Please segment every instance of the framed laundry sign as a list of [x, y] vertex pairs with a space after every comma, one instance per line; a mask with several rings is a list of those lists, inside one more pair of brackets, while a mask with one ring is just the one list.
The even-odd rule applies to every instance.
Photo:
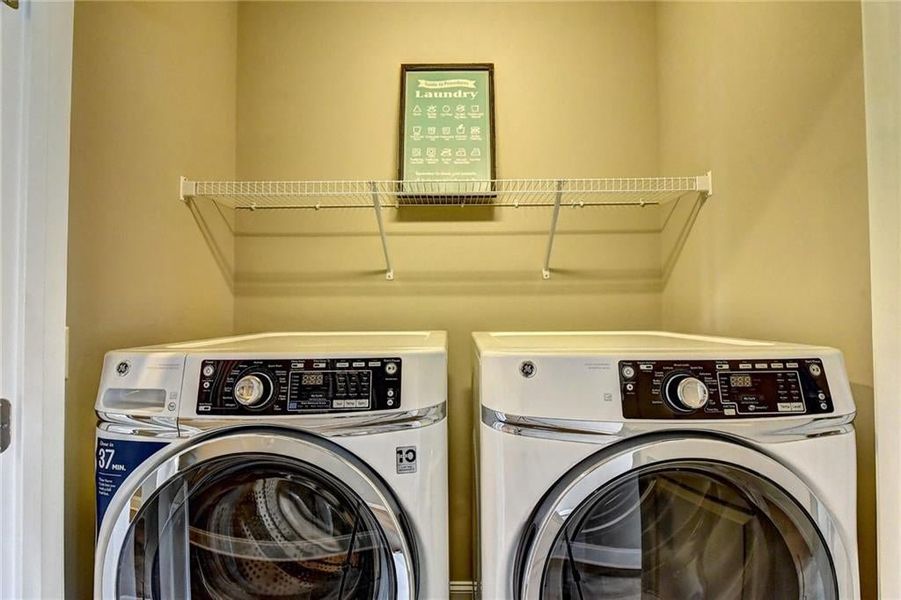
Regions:
[[491, 182], [495, 177], [494, 92], [493, 64], [402, 64], [401, 105], [399, 135], [399, 178], [402, 183], [402, 192], [417, 196], [425, 195], [474, 197], [494, 195]]

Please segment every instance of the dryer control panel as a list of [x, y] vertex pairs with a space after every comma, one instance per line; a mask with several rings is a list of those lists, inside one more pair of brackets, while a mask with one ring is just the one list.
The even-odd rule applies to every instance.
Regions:
[[335, 358], [268, 359], [240, 359], [234, 360], [208, 359], [202, 361], [197, 402], [197, 414], [238, 415], [258, 414], [263, 415], [307, 414], [398, 409], [401, 405], [401, 358]]
[[638, 419], [719, 419], [773, 417], [830, 413], [835, 410], [821, 359], [765, 359], [745, 360], [627, 360], [618, 362], [624, 417]]

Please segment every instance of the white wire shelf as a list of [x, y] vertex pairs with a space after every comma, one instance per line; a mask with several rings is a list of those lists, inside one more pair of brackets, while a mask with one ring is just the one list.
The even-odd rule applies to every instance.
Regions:
[[712, 172], [697, 176], [630, 178], [546, 179], [499, 179], [479, 181], [450, 181], [346, 180], [322, 181], [195, 181], [180, 177], [179, 199], [185, 202], [203, 197], [234, 210], [281, 210], [374, 209], [386, 265], [386, 278], [393, 281], [394, 275], [382, 213], [387, 208], [450, 206], [471, 207], [550, 207], [552, 211], [542, 275], [545, 280], [551, 278], [550, 264], [560, 207], [641, 206], [660, 205], [693, 192], [705, 199], [712, 195]]
[[377, 204], [382, 208], [443, 206], [554, 207], [558, 202], [565, 206], [587, 207], [600, 206], [642, 206], [662, 204], [688, 193], [701, 193], [708, 197], [713, 191], [710, 172], [699, 176], [635, 178], [545, 179], [502, 179], [478, 181], [420, 181], [416, 182], [392, 180], [274, 181], [194, 181], [182, 178], [180, 188], [180, 199], [208, 198], [224, 206], [238, 210], [372, 208]]

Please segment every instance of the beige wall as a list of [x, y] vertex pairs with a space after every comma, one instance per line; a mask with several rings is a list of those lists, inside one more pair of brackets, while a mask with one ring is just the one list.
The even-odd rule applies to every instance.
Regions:
[[[395, 171], [401, 62], [494, 62], [496, 71], [498, 177], [645, 175], [656, 173], [655, 9], [652, 4], [250, 4], [242, 5], [239, 12], [237, 169], [240, 178], [393, 178]], [[434, 213], [388, 214], [397, 281], [385, 282], [373, 214], [349, 211], [298, 216], [254, 214], [238, 216], [235, 322], [239, 332], [272, 329], [448, 329], [450, 343], [450, 416], [452, 579], [470, 579], [471, 484], [470, 331], [490, 329], [557, 329], [655, 327], [660, 323], [658, 214], [655, 209], [568, 210], [563, 213], [554, 264], [562, 270], [546, 283], [539, 276], [550, 212], [505, 209], [467, 219], [462, 211], [451, 209]]]
[[804, 4], [679, 4], [662, 4], [658, 11], [660, 134], [660, 167], [666, 172], [712, 168], [715, 174], [715, 196], [702, 210], [663, 294], [663, 325], [671, 329], [832, 345], [844, 351], [858, 406], [860, 512], [859, 523], [864, 597], [875, 597], [873, 413], [869, 289], [867, 189], [860, 7], [855, 3]]
[[[231, 177], [234, 171], [235, 71], [236, 6], [222, 4], [78, 3], [75, 10], [75, 26], [71, 147], [70, 232], [68, 323], [70, 327], [70, 361], [67, 402], [66, 505], [67, 590], [69, 598], [90, 598], [94, 518], [93, 482], [94, 402], [103, 353], [112, 348], [231, 332], [233, 301], [228, 284], [188, 209], [177, 200], [177, 178], [185, 172], [200, 177]], [[221, 255], [230, 261], [231, 248], [224, 247]], [[222, 226], [211, 215], [206, 219], [215, 228]]]
[[862, 10], [866, 91], [868, 171], [875, 394], [876, 404], [874, 412], [877, 439], [878, 537], [879, 593], [882, 598], [901, 598], [901, 534], [901, 515], [898, 510], [901, 499], [901, 432], [901, 371], [898, 367], [901, 362], [901, 262], [898, 257], [901, 246], [901, 157], [901, 38], [901, 4], [865, 2]]
[[[240, 3], [81, 3], [77, 4], [73, 104], [69, 317], [72, 329], [67, 436], [67, 573], [70, 589], [81, 597], [89, 589], [93, 512], [92, 480], [93, 404], [102, 353], [109, 348], [225, 333], [277, 329], [447, 329], [450, 334], [450, 379], [452, 578], [470, 579], [470, 331], [489, 329], [623, 329], [656, 327], [832, 344], [845, 350], [860, 405], [862, 533], [868, 594], [872, 589], [872, 432], [863, 114], [859, 21], [856, 5], [743, 5], [543, 3], [384, 3]], [[240, 214], [232, 227], [212, 205], [200, 203], [193, 213], [174, 200], [176, 178], [393, 178], [395, 171], [400, 63], [490, 61], [496, 64], [498, 176], [502, 177], [686, 174], [714, 169], [716, 194], [700, 211], [689, 196], [673, 208], [564, 209], [550, 282], [539, 279], [550, 213], [541, 209], [389, 211], [386, 221], [398, 280], [387, 283], [373, 216], [365, 211]]]

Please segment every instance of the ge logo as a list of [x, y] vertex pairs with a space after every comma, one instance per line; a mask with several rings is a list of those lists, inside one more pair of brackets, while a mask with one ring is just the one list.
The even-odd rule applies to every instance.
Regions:
[[396, 448], [396, 470], [398, 474], [413, 473], [417, 472], [417, 450], [416, 446], [404, 446]]
[[534, 376], [536, 372], [536, 365], [531, 361], [525, 361], [520, 364], [519, 370], [522, 376], [526, 378], [530, 378]]
[[123, 376], [127, 375], [130, 370], [130, 363], [127, 361], [122, 361], [117, 364], [116, 368], [116, 372], [119, 376]]

